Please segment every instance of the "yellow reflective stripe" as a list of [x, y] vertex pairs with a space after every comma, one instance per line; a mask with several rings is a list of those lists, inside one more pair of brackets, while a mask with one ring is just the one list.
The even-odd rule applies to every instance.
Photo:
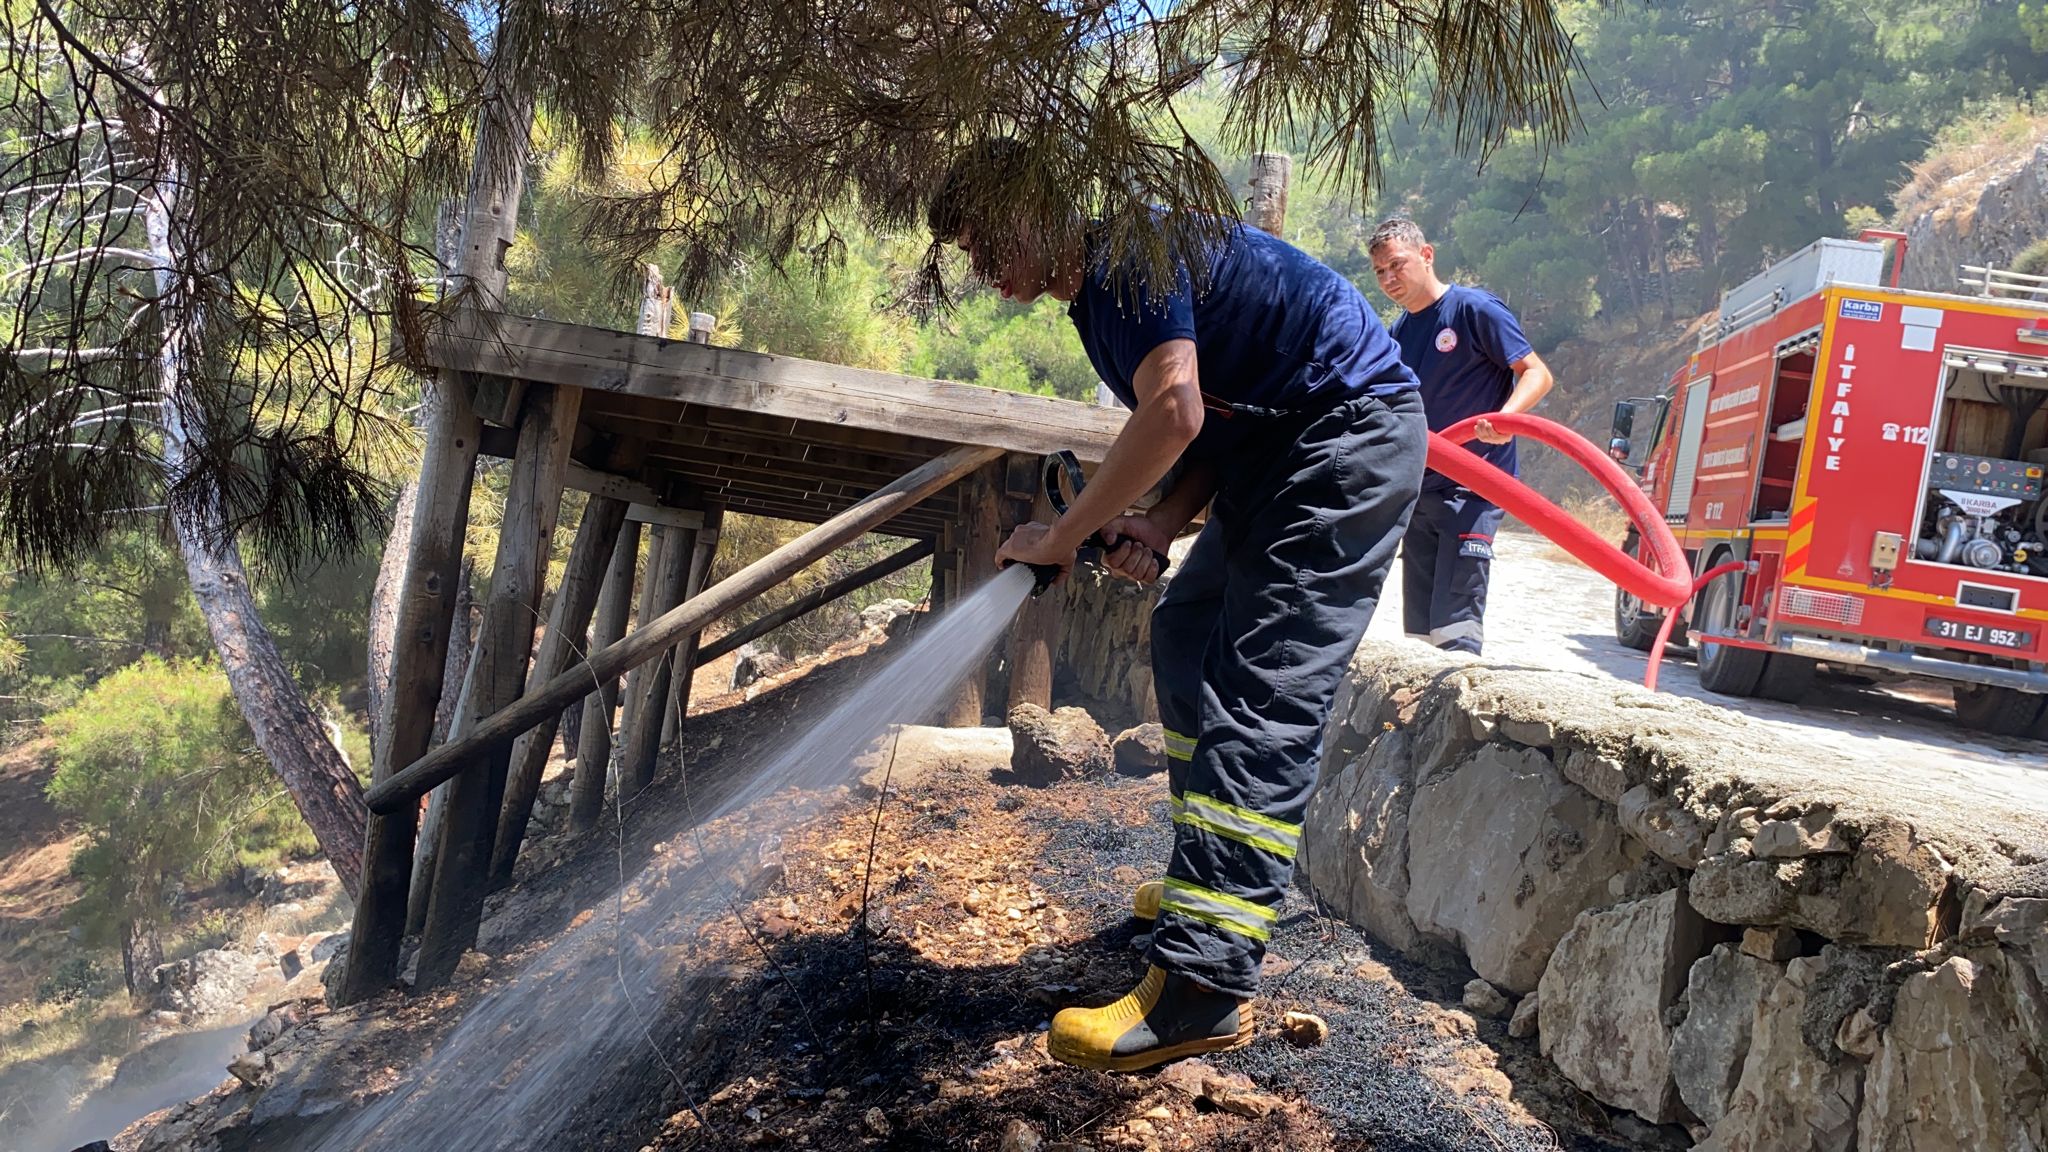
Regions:
[[1164, 739], [1167, 755], [1171, 758], [1183, 761], [1191, 761], [1197, 742], [1196, 738], [1179, 733], [1170, 729], [1163, 729]]
[[1170, 807], [1175, 820], [1178, 821], [1185, 808], [1185, 802], [1181, 796], [1169, 794]]
[[1262, 941], [1270, 939], [1270, 927], [1277, 922], [1277, 911], [1239, 898], [1168, 877], [1165, 882], [1160, 911], [1179, 914], [1220, 929]]
[[1291, 859], [1298, 853], [1301, 827], [1287, 824], [1198, 793], [1189, 792], [1185, 795], [1183, 811], [1175, 815], [1175, 821], [1205, 830], [1228, 839], [1263, 849]]

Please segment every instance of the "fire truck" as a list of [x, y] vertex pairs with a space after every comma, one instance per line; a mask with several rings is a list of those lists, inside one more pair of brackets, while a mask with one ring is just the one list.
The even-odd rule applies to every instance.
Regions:
[[[1906, 237], [1868, 231], [1855, 240], [1824, 239], [1726, 293], [1693, 353], [1658, 396], [1623, 400], [1616, 406], [1610, 452], [1630, 465], [1686, 552], [1696, 578], [1728, 565], [1680, 610], [1672, 635], [1695, 650], [1701, 683], [1716, 693], [1797, 701], [1812, 687], [1818, 666], [1882, 679], [1904, 674], [1949, 682], [1960, 721], [1986, 731], [2048, 739], [2048, 342], [2048, 278], [1965, 265], [1954, 293], [1906, 291], [1896, 285]], [[1614, 608], [1617, 638], [1639, 651], [1651, 649], [1663, 615], [1623, 592]], [[1885, 284], [1886, 239], [1897, 245], [1891, 282]]]

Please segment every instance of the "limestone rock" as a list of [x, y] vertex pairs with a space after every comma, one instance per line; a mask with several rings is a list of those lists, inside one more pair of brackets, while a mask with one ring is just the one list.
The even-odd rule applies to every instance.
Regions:
[[1806, 929], [1845, 944], [1924, 948], [1935, 942], [1951, 868], [1939, 848], [1918, 838], [1904, 822], [1886, 822], [1868, 831], [1853, 853], [1780, 859], [1755, 859], [1747, 841], [1732, 842], [1726, 852], [1704, 859], [1689, 881], [1692, 903], [1706, 918], [1723, 923], [1749, 925], [1784, 925]]
[[788, 669], [789, 661], [771, 650], [748, 644], [741, 646], [736, 656], [730, 683], [731, 690], [743, 689], [763, 679], [777, 674]]
[[1539, 1032], [1540, 1012], [1539, 1014], [1540, 996], [1535, 993], [1525, 996], [1516, 1004], [1508, 1025], [1508, 1032], [1511, 1037], [1524, 1039], [1536, 1036]]
[[269, 1073], [269, 1064], [267, 1058], [260, 1052], [250, 1052], [239, 1056], [228, 1064], [227, 1071], [246, 1086], [254, 1088], [262, 1088], [267, 1081]]
[[1752, 1026], [1749, 1052], [1725, 1113], [1693, 1152], [1849, 1152], [1856, 1148], [1857, 1107], [1862, 1079], [1862, 1066], [1850, 1060], [1831, 1064], [1804, 1039], [1801, 1030], [1809, 993], [1826, 964], [1820, 957], [1793, 958], [1763, 1000]]
[[884, 633], [894, 637], [902, 625], [898, 623], [915, 611], [915, 606], [907, 600], [899, 598], [890, 598], [872, 604], [861, 610], [860, 615], [861, 625], [864, 631]]
[[1686, 1019], [1672, 1033], [1671, 1068], [1681, 1099], [1696, 1116], [1710, 1125], [1720, 1120], [1739, 1081], [1750, 1046], [1754, 1020], [1767, 992], [1777, 983], [1783, 969], [1731, 945], [1723, 943], [1693, 965], [1688, 974]]
[[1677, 800], [1653, 792], [1647, 786], [1637, 785], [1621, 795], [1617, 804], [1618, 815], [1622, 828], [1662, 859], [1683, 868], [1694, 868], [1704, 858], [1709, 829]]
[[1880, 1042], [1880, 1025], [1868, 1006], [1859, 1008], [1843, 1019], [1837, 1030], [1834, 1044], [1846, 1054], [1866, 1062], [1878, 1053]]
[[208, 949], [188, 958], [161, 965], [153, 971], [157, 1007], [199, 1020], [238, 1015], [244, 1011], [244, 1000], [262, 977], [265, 965], [257, 956], [231, 949]]
[[1022, 704], [1011, 710], [1006, 720], [1014, 740], [1011, 769], [1021, 783], [1048, 785], [1064, 779], [1105, 775], [1112, 769], [1110, 740], [1084, 708], [1063, 707], [1051, 712], [1030, 704]]
[[1845, 834], [1833, 821], [1833, 810], [1817, 809], [1795, 819], [1770, 819], [1762, 821], [1752, 840], [1751, 852], [1755, 857], [1769, 859], [1787, 859], [1815, 855], [1849, 853], [1852, 848]]
[[964, 772], [983, 778], [1010, 765], [1014, 746], [1011, 732], [1007, 728], [953, 727], [901, 725], [881, 735], [855, 764], [862, 772], [860, 783], [871, 795], [885, 787], [898, 790], [914, 788], [947, 772]]
[[310, 945], [310, 961], [315, 964], [331, 961], [340, 951], [348, 945], [351, 935], [348, 930], [324, 935]]
[[1751, 927], [1744, 930], [1740, 947], [1742, 952], [1758, 959], [1778, 963], [1786, 962], [1801, 952], [1801, 943], [1796, 929], [1780, 925], [1765, 927]]
[[1520, 994], [1535, 989], [1553, 948], [1579, 911], [1608, 903], [1608, 879], [1633, 865], [1612, 810], [1562, 778], [1545, 753], [1487, 744], [1460, 760], [1449, 772], [1420, 786], [1408, 816], [1408, 912], [1418, 932], [1461, 945], [1475, 973], [1498, 987]]
[[1580, 914], [1554, 951], [1540, 982], [1541, 1049], [1571, 1081], [1602, 1102], [1632, 1111], [1657, 1124], [1686, 1119], [1671, 1070], [1671, 1031], [1664, 1022], [1664, 1009], [1676, 1000], [1689, 968], [1701, 952], [1704, 925], [1675, 889], [1656, 897]]
[[1465, 1009], [1477, 1015], [1494, 1018], [1507, 1018], [1512, 1010], [1512, 1001], [1484, 979], [1476, 979], [1466, 983], [1463, 989], [1462, 1004]]
[[1421, 942], [1406, 905], [1409, 893], [1408, 846], [1409, 811], [1414, 793], [1410, 736], [1403, 730], [1381, 734], [1361, 761], [1328, 766], [1304, 816], [1303, 848], [1298, 861], [1298, 882], [1326, 908], [1405, 954], [1417, 952]]
[[325, 1003], [331, 1007], [342, 1006], [342, 985], [347, 965], [348, 948], [344, 945], [330, 960], [320, 977]]
[[250, 1027], [248, 1034], [248, 1049], [253, 1052], [260, 1051], [268, 1047], [301, 1021], [301, 1016], [297, 1007], [289, 1004], [272, 1010]]
[[1162, 725], [1158, 723], [1146, 723], [1124, 730], [1113, 741], [1112, 756], [1116, 773], [1129, 776], [1144, 776], [1167, 770], [1167, 759]]
[[1862, 1111], [1857, 1124], [1858, 1152], [1921, 1152], [1950, 1149], [2007, 1152], [2048, 1148], [2048, 1053], [2029, 1045], [2016, 1013], [2043, 1011], [2043, 1004], [2016, 996], [2013, 967], [1998, 948], [1979, 948], [1950, 958], [1936, 969], [1907, 977], [1898, 991], [1890, 1020], [1868, 1073]]
[[998, 1152], [1039, 1152], [1043, 1145], [1042, 1139], [1037, 1131], [1028, 1123], [1021, 1119], [1011, 1119], [1003, 1130]]

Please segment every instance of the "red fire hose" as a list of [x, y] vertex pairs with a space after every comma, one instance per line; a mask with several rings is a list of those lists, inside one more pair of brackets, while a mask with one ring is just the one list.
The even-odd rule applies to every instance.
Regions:
[[1740, 561], [1718, 566], [1695, 581], [1677, 541], [1635, 480], [1616, 462], [1573, 430], [1537, 415], [1496, 413], [1486, 417], [1498, 430], [1538, 441], [1560, 451], [1590, 473], [1621, 505], [1642, 540], [1649, 562], [1632, 557], [1565, 513], [1548, 499], [1461, 446], [1473, 438], [1476, 416], [1429, 436], [1427, 466], [1504, 509], [1646, 604], [1665, 610], [1665, 619], [1650, 653], [1644, 685], [1654, 691], [1662, 652], [1680, 608], [1689, 601], [1697, 589], [1725, 571], [1742, 567]]

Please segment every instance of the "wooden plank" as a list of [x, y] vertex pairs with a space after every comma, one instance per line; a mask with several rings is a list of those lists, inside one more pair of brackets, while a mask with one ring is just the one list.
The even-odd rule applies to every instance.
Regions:
[[[600, 682], [596, 691], [586, 697], [577, 753], [577, 766], [571, 784], [571, 830], [584, 831], [595, 825], [602, 807], [611, 758], [613, 719], [619, 696], [619, 681], [615, 675]], [[629, 519], [622, 527], [615, 543], [592, 625], [591, 648], [596, 651], [616, 643], [624, 636], [632, 604], [641, 525]]]
[[[626, 503], [613, 497], [597, 496], [588, 501], [555, 595], [546, 631], [527, 677], [527, 690], [536, 689], [581, 655], [612, 550], [624, 521]], [[560, 718], [560, 712], [521, 738], [515, 745], [491, 861], [491, 877], [495, 884], [509, 882], [525, 835]]]
[[458, 775], [470, 761], [510, 742], [519, 734], [582, 693], [590, 680], [617, 674], [656, 657], [683, 636], [702, 629], [839, 546], [868, 531], [999, 455], [999, 450], [976, 446], [958, 448], [919, 467], [845, 512], [768, 554], [681, 606], [604, 649], [592, 653], [586, 661], [500, 711], [462, 737], [440, 747], [366, 793], [366, 803], [376, 812], [409, 803], [444, 780]]
[[[520, 445], [507, 493], [497, 557], [454, 736], [455, 740], [522, 694], [548, 559], [548, 544], [556, 520], [580, 394], [577, 388], [535, 386], [527, 389], [519, 417]], [[509, 742], [472, 761], [451, 779], [418, 960], [415, 989], [430, 989], [445, 983], [476, 938], [509, 764]]]
[[[1001, 542], [999, 504], [1003, 482], [1001, 463], [983, 467], [962, 483], [960, 526], [959, 586], [964, 596], [970, 596], [996, 574], [994, 554]], [[980, 663], [966, 674], [948, 710], [947, 724], [958, 727], [979, 727], [985, 714], [989, 667]]]
[[428, 357], [431, 363], [499, 375], [774, 415], [954, 443], [981, 444], [1037, 455], [1068, 448], [1086, 460], [1099, 461], [1125, 420], [1120, 411], [1050, 398], [620, 332], [553, 321], [496, 314], [485, 319], [454, 317], [428, 337]]
[[[1009, 649], [1009, 688], [1005, 712], [1027, 702], [1049, 710], [1051, 705], [1053, 666], [1052, 656], [1059, 632], [1058, 596], [1032, 597], [1017, 615], [1011, 631]], [[1052, 523], [1055, 515], [1041, 487], [1031, 506], [1031, 519], [1043, 523]], [[1037, 461], [1020, 461], [1013, 455], [1010, 470], [1013, 474], [1028, 464], [1035, 467]]]
[[676, 508], [639, 503], [634, 503], [627, 506], [626, 519], [636, 523], [661, 525], [672, 528], [695, 530], [704, 527], [704, 514], [701, 510]]
[[[441, 702], [453, 614], [462, 580], [461, 554], [481, 424], [470, 404], [468, 385], [459, 373], [444, 372], [428, 387], [425, 435], [407, 562], [399, 589], [386, 716], [379, 728], [385, 737], [373, 752], [373, 784], [425, 753], [431, 744], [437, 708]], [[363, 879], [354, 913], [350, 947], [345, 955], [340, 1001], [350, 1004], [377, 994], [396, 980], [412, 880], [419, 809], [409, 804], [389, 813], [372, 815], [367, 828]]]
[[[735, 500], [726, 506], [727, 511], [787, 520], [799, 523], [819, 524], [831, 519], [840, 510], [799, 507], [755, 500]], [[897, 517], [873, 530], [879, 534], [909, 537], [935, 536], [943, 524], [942, 520], [929, 517], [906, 516]]]
[[738, 629], [703, 647], [700, 658], [705, 662], [713, 661], [832, 601], [854, 592], [931, 556], [934, 550], [934, 543], [928, 539], [911, 544], [846, 576], [806, 593], [780, 608]]
[[[660, 744], [664, 752], [671, 749], [687, 722], [688, 706], [701, 638], [701, 632], [688, 635], [674, 649], [675, 672], [672, 676], [669, 707], [665, 708]], [[706, 510], [707, 527], [697, 535], [685, 587], [684, 600], [698, 596], [708, 584], [715, 560], [722, 526], [723, 509], [715, 507]]]
[[[683, 531], [656, 525], [647, 535], [647, 551], [643, 562], [637, 606], [633, 619], [641, 626], [661, 614], [658, 574], [664, 569], [669, 551]], [[647, 699], [648, 681], [655, 671], [649, 665], [634, 667], [626, 676], [621, 691], [617, 743], [623, 747], [629, 733], [636, 729], [639, 714]]]
[[[672, 650], [640, 667], [641, 676], [632, 688], [639, 693], [619, 736], [622, 751], [618, 771], [620, 796], [631, 799], [652, 782], [669, 700], [674, 663]], [[652, 591], [652, 614], [641, 617], [649, 621], [676, 608], [684, 601], [697, 532], [685, 530], [670, 530], [658, 566], [650, 569], [646, 580]]]

